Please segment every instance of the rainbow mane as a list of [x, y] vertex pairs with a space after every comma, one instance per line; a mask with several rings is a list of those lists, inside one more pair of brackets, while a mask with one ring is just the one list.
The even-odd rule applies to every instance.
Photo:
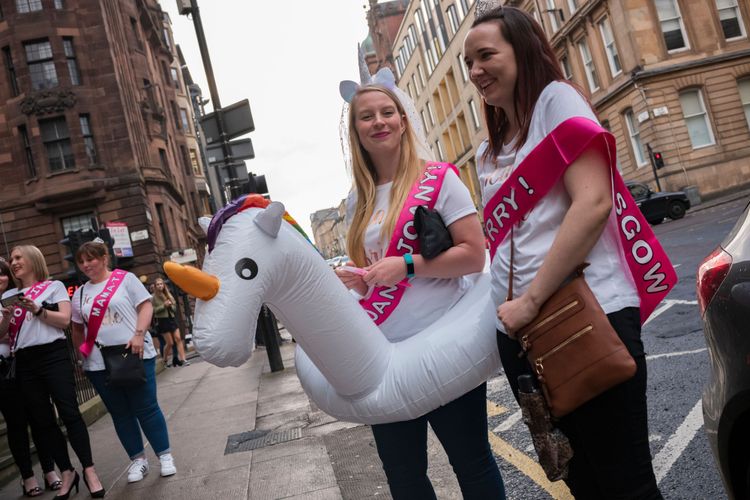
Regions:
[[[266, 208], [271, 202], [258, 194], [244, 195], [234, 200], [218, 211], [213, 217], [209, 226], [207, 234], [209, 253], [213, 250], [216, 240], [221, 229], [226, 221], [233, 216], [249, 208]], [[317, 250], [315, 246], [301, 227], [291, 215], [286, 210], [282, 218], [291, 225]]]

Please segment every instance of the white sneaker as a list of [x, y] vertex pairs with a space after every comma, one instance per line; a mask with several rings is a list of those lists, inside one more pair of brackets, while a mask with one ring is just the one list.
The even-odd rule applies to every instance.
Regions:
[[176, 474], [177, 470], [174, 464], [174, 461], [171, 453], [166, 453], [159, 457], [161, 469], [160, 475], [163, 477], [170, 476]]
[[133, 460], [128, 470], [128, 482], [131, 483], [140, 481], [147, 475], [149, 471], [149, 467], [148, 462], [146, 458], [137, 458]]

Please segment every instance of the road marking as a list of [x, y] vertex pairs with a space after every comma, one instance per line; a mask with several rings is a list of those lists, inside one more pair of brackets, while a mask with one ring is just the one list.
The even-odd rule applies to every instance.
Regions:
[[657, 484], [661, 482], [671, 469], [674, 464], [684, 451], [703, 424], [701, 399], [696, 404], [687, 416], [684, 421], [654, 458], [653, 463], [654, 471], [656, 476]]
[[487, 413], [489, 418], [495, 416], [500, 415], [508, 411], [508, 409], [502, 406], [498, 405], [491, 401], [487, 399]]
[[652, 360], [662, 358], [666, 358], [678, 356], [694, 354], [701, 353], [707, 351], [707, 347], [694, 350], [677, 352], [666, 353], [646, 356], [646, 360]]
[[675, 305], [697, 305], [697, 301], [693, 300], [676, 300], [668, 299], [663, 301], [661, 305], [656, 309], [642, 326], [646, 326], [650, 322]]
[[541, 467], [537, 462], [496, 435], [492, 431], [488, 435], [491, 447], [494, 453], [508, 462], [526, 475], [555, 499], [560, 500], [568, 500], [574, 498], [563, 481], [550, 482]]
[[509, 430], [517, 423], [522, 419], [522, 413], [520, 409], [514, 413], [507, 418], [492, 431], [496, 433], [504, 432]]

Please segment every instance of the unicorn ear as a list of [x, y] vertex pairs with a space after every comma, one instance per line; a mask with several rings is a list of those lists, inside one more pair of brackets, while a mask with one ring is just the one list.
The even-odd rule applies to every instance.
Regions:
[[280, 229], [282, 218], [285, 212], [285, 208], [283, 204], [279, 202], [272, 202], [263, 210], [257, 216], [254, 221], [259, 227], [264, 232], [270, 236], [276, 238]]
[[345, 80], [340, 82], [339, 87], [339, 91], [342, 99], [348, 103], [351, 103], [354, 95], [359, 88], [359, 85], [355, 82], [349, 80]]
[[208, 229], [211, 221], [211, 217], [207, 217], [203, 216], [205, 217], [200, 217], [198, 218], [198, 222], [199, 226], [203, 229], [206, 234], [208, 233]]

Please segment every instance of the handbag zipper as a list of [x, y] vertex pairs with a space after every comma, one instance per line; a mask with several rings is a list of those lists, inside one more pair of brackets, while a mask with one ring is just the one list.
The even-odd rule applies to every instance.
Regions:
[[[548, 323], [552, 321], [572, 308], [578, 305], [579, 301], [578, 300], [574, 300], [548, 316], [538, 323], [521, 338], [521, 344], [523, 351], [527, 351], [530, 347], [531, 343], [529, 341], [530, 335]], [[519, 353], [519, 357], [522, 357], [523, 353]]]
[[593, 325], [588, 325], [588, 326], [580, 330], [564, 341], [556, 346], [552, 349], [535, 360], [535, 369], [537, 376], [541, 378], [544, 372], [543, 361], [579, 338], [585, 334], [593, 330]]

